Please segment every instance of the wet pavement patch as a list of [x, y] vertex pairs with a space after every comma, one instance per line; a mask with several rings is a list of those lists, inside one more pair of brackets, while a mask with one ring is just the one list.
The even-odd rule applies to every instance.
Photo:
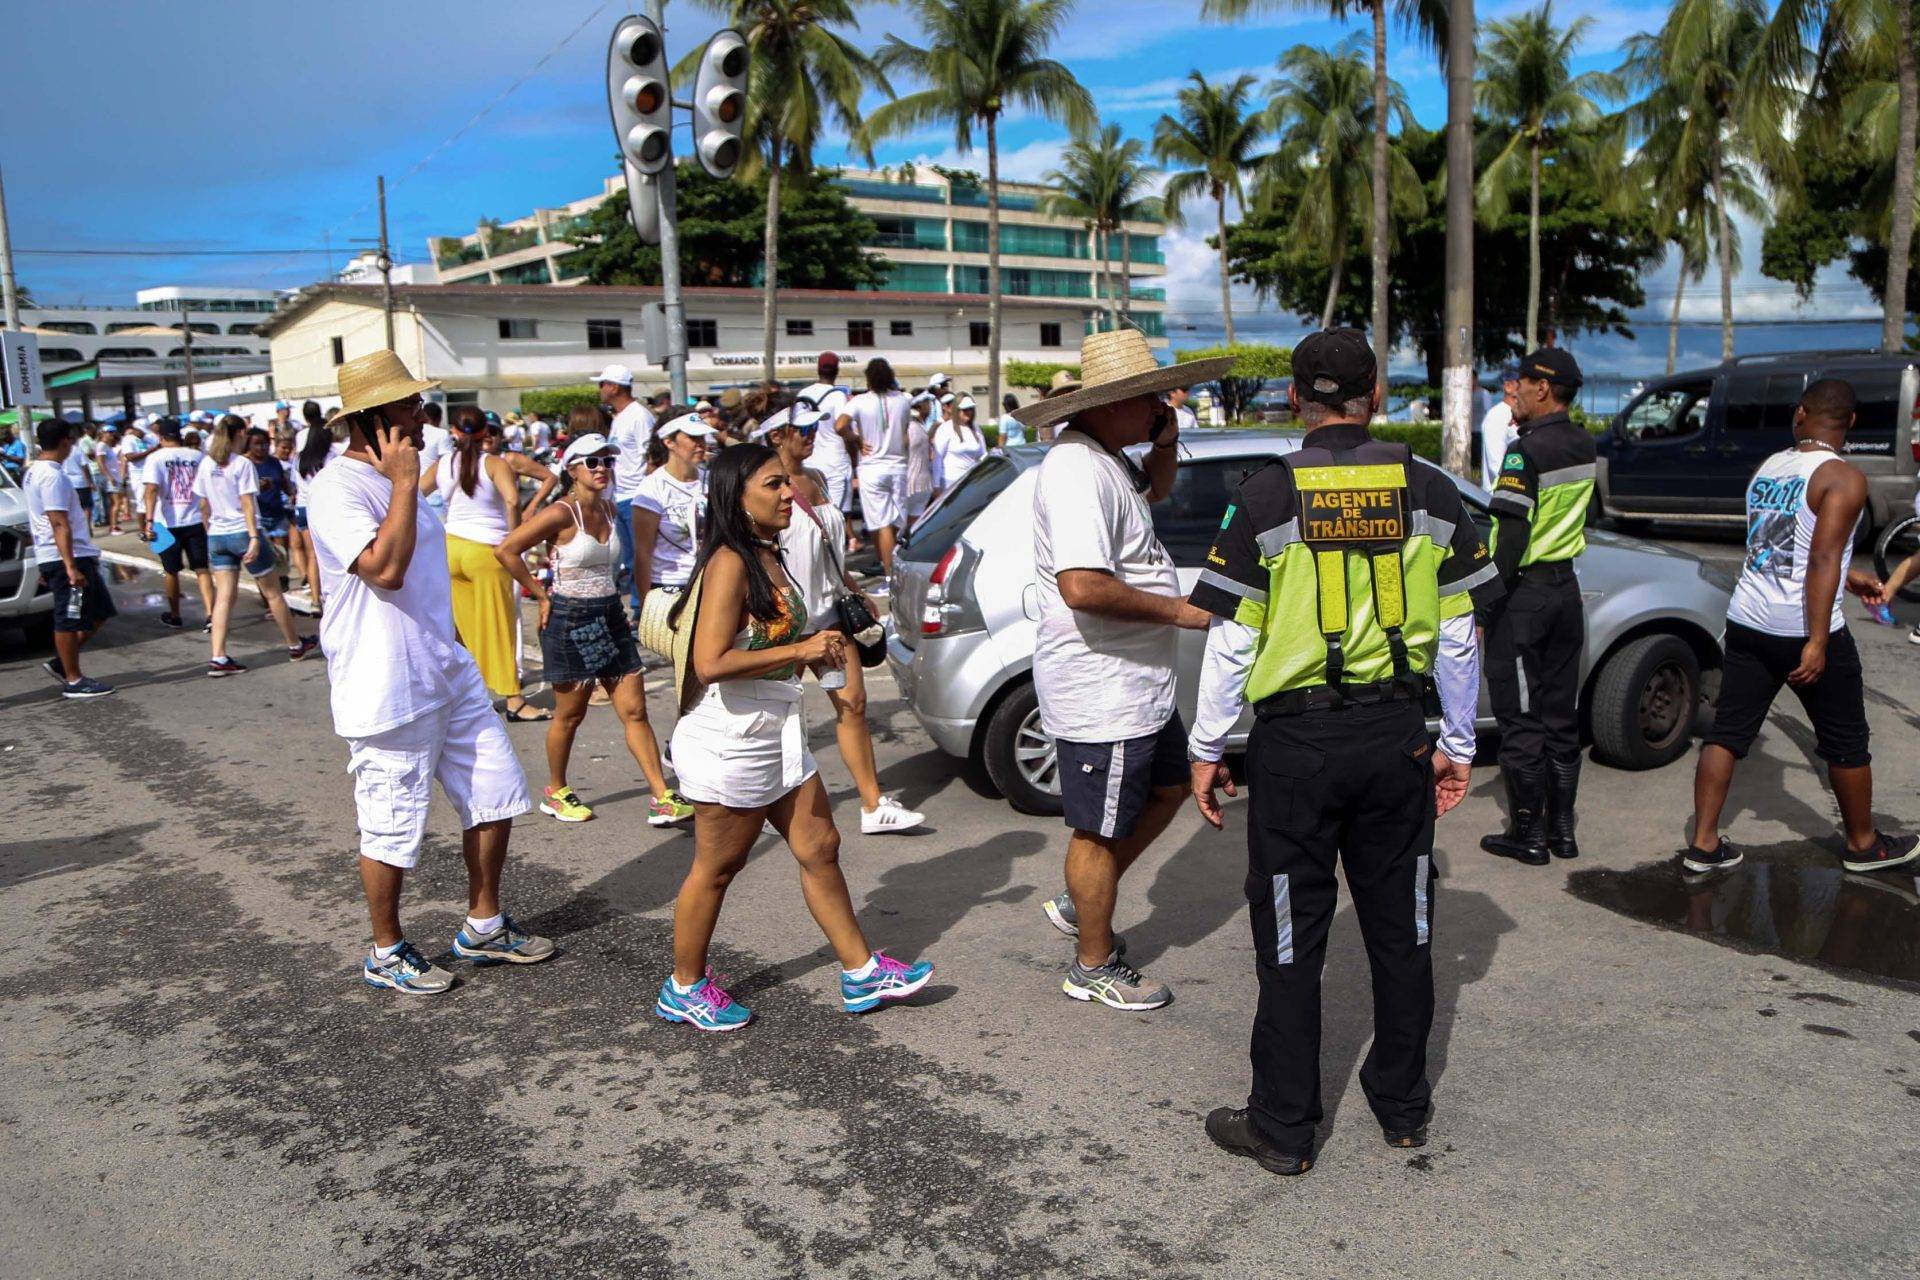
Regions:
[[[1676, 860], [1644, 864], [1626, 871], [1597, 867], [1571, 873], [1566, 886], [1576, 897], [1624, 915], [1743, 950], [1771, 954], [1910, 989], [1920, 988], [1920, 878], [1907, 869], [1870, 875], [1845, 872], [1830, 853], [1802, 842], [1771, 848], [1747, 848], [1745, 862], [1729, 870], [1701, 875], [1686, 872]], [[1809, 991], [1792, 996], [1796, 1000], [1845, 1006], [1853, 1003], [1841, 997]]]

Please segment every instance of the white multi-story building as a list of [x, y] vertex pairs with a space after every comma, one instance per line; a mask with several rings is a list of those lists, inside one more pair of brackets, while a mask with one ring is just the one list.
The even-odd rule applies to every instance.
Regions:
[[[884, 291], [920, 294], [978, 295], [986, 293], [988, 225], [985, 190], [922, 165], [882, 171], [845, 170], [832, 177], [852, 204], [874, 220], [878, 233], [863, 248], [879, 253], [892, 265]], [[502, 223], [486, 222], [469, 235], [436, 237], [428, 244], [441, 283], [576, 284], [580, 278], [575, 245], [568, 240], [584, 217], [624, 184], [620, 177], [608, 177], [602, 193]], [[1027, 183], [1001, 183], [1002, 293], [1009, 297], [1078, 300], [1105, 307], [1098, 285], [1102, 272], [1091, 235], [1080, 221], [1040, 211], [1051, 188]], [[1164, 223], [1142, 220], [1125, 224], [1126, 246], [1115, 236], [1107, 266], [1108, 294], [1118, 293], [1126, 275], [1131, 319], [1157, 345], [1164, 345], [1165, 290], [1152, 282], [1167, 272], [1160, 246]]]
[[[504, 411], [516, 408], [524, 390], [588, 382], [601, 367], [614, 361], [632, 367], [642, 385], [665, 387], [665, 370], [647, 363], [643, 310], [661, 297], [658, 287], [443, 285], [395, 285], [394, 348], [416, 374], [442, 382], [448, 401]], [[919, 385], [935, 372], [947, 372], [966, 392], [987, 392], [988, 301], [981, 296], [870, 291], [790, 290], [780, 293], [778, 372], [784, 382], [811, 382], [817, 355], [830, 350], [840, 356], [843, 379], [858, 383], [861, 365], [876, 355], [889, 359], [903, 385]], [[294, 399], [332, 400], [340, 363], [385, 347], [382, 290], [377, 286], [328, 284], [306, 290], [262, 327], [271, 348], [273, 378], [279, 394]], [[690, 389], [697, 394], [757, 382], [762, 370], [762, 297], [757, 289], [691, 288], [685, 291]], [[1003, 300], [1003, 359], [1072, 363], [1095, 308], [1093, 301], [1011, 297]]]

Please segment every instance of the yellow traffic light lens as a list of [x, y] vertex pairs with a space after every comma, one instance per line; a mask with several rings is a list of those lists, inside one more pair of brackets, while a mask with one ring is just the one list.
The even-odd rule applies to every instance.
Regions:
[[627, 57], [632, 64], [639, 67], [648, 67], [660, 56], [660, 43], [651, 31], [642, 31], [634, 37], [629, 47]]
[[737, 93], [730, 93], [722, 98], [715, 111], [715, 116], [720, 122], [731, 125], [740, 119], [743, 109], [743, 96]]
[[635, 93], [632, 101], [634, 109], [642, 115], [650, 115], [660, 110], [665, 100], [665, 88], [660, 82], [648, 80]]

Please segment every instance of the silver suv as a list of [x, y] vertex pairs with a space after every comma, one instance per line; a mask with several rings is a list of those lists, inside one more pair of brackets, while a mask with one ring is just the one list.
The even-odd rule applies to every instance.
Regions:
[[[983, 461], [927, 514], [895, 555], [888, 658], [904, 696], [930, 737], [947, 754], [974, 762], [1016, 809], [1033, 814], [1060, 812], [1055, 745], [1041, 727], [1031, 673], [1038, 609], [1031, 513], [1040, 446], [1021, 446]], [[1590, 530], [1588, 548], [1577, 564], [1588, 613], [1581, 710], [1598, 760], [1625, 769], [1648, 769], [1670, 762], [1686, 750], [1706, 701], [1706, 683], [1717, 678], [1731, 577], [1685, 553]], [[1298, 436], [1264, 431], [1211, 430], [1183, 435], [1179, 472], [1170, 498], [1152, 508], [1156, 529], [1179, 570], [1182, 589], [1191, 590], [1235, 486], [1245, 474], [1298, 445]], [[1176, 702], [1191, 723], [1203, 643], [1202, 632], [1180, 633]], [[1492, 527], [1483, 490], [1455, 480], [1485, 538]], [[1243, 750], [1251, 713], [1236, 728], [1229, 749]], [[1482, 690], [1480, 724], [1492, 726], [1487, 695]]]
[[39, 592], [39, 576], [33, 561], [33, 548], [24, 494], [8, 472], [0, 468], [0, 626], [25, 627], [37, 634], [51, 630], [52, 594]]

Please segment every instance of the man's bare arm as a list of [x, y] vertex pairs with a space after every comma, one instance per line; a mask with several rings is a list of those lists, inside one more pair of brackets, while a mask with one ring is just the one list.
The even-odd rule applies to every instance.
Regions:
[[1123, 584], [1109, 573], [1088, 569], [1061, 571], [1057, 581], [1062, 600], [1072, 609], [1118, 620], [1150, 622], [1198, 630], [1208, 627], [1211, 615], [1188, 602], [1185, 597], [1162, 595]]

